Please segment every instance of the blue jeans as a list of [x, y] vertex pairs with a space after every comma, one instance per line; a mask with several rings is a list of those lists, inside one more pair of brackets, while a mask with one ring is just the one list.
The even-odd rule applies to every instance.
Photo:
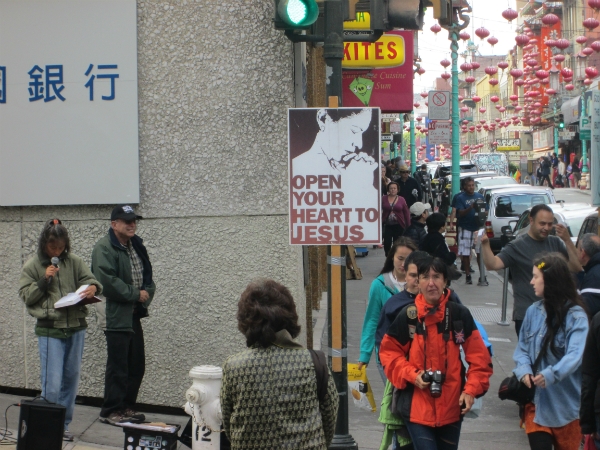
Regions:
[[38, 336], [38, 345], [40, 357], [42, 397], [53, 403], [57, 403], [66, 407], [66, 412], [64, 428], [68, 431], [68, 426], [72, 421], [76, 396], [77, 395], [86, 329], [74, 333], [71, 337], [63, 339]]
[[440, 427], [431, 427], [406, 421], [405, 424], [413, 441], [414, 449], [417, 450], [457, 450], [458, 446], [462, 421], [457, 422]]

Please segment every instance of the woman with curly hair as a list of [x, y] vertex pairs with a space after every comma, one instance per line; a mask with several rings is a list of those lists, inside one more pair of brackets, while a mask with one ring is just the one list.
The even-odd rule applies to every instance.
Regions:
[[53, 403], [58, 403], [66, 407], [63, 440], [73, 441], [74, 437], [67, 429], [73, 418], [74, 405], [77, 392], [87, 324], [85, 319], [88, 314], [88, 307], [77, 305], [54, 309], [55, 303], [67, 294], [72, 293], [82, 286], [89, 285], [80, 295], [84, 298], [90, 298], [102, 292], [102, 285], [95, 279], [88, 266], [81, 258], [71, 253], [69, 235], [65, 226], [57, 219], [50, 219], [44, 226], [39, 238], [37, 253], [24, 264], [19, 282], [19, 295], [24, 302], [30, 315], [37, 319], [35, 333], [38, 337], [38, 344], [40, 359], [42, 397]]
[[536, 296], [543, 299], [530, 306], [527, 310], [519, 336], [519, 342], [513, 356], [516, 366], [513, 371], [516, 377], [528, 387], [536, 386], [533, 402], [525, 404], [522, 418], [529, 441], [532, 450], [567, 450], [578, 450], [581, 439], [579, 416], [582, 374], [581, 365], [588, 328], [588, 318], [565, 259], [560, 253], [547, 253], [534, 260], [533, 275], [531, 282]]
[[293, 297], [287, 288], [273, 280], [265, 279], [251, 282], [242, 294], [238, 306], [238, 328], [245, 337], [247, 349], [228, 358], [223, 367], [223, 376], [220, 396], [224, 430], [231, 443], [232, 450], [251, 449], [311, 449], [326, 450], [333, 439], [338, 407], [338, 394], [323, 355], [319, 357], [319, 368], [310, 352], [293, 340], [301, 332]]

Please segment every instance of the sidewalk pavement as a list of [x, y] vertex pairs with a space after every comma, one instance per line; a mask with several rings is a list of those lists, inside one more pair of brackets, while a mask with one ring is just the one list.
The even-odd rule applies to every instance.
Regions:
[[[513, 367], [512, 354], [516, 344], [516, 336], [513, 326], [499, 326], [502, 291], [502, 277], [494, 272], [488, 273], [489, 287], [477, 286], [478, 272], [473, 275], [473, 285], [464, 285], [464, 276], [458, 281], [452, 283], [452, 287], [477, 320], [485, 326], [494, 348], [494, 371], [489, 392], [484, 398], [482, 416], [476, 419], [466, 419], [463, 423], [460, 446], [460, 450], [525, 450], [529, 448], [525, 432], [520, 429], [517, 408], [512, 402], [501, 402], [496, 394], [500, 381], [511, 373]], [[384, 257], [382, 249], [369, 249], [369, 255], [356, 261], [363, 272], [363, 280], [347, 280], [347, 313], [349, 362], [358, 361], [363, 318], [371, 282], [375, 279], [383, 265]], [[74, 419], [70, 429], [75, 436], [75, 442], [63, 444], [64, 450], [123, 449], [124, 434], [121, 428], [103, 424], [98, 421], [99, 407], [76, 405]], [[350, 402], [349, 409], [350, 432], [361, 450], [379, 450], [383, 427], [377, 420], [380, 412], [372, 413], [359, 410]], [[321, 310], [313, 312], [315, 349], [321, 343], [324, 349], [327, 345], [327, 308], [326, 293], [321, 304]], [[376, 400], [380, 402], [384, 387], [378, 373], [373, 357], [367, 371]], [[187, 416], [181, 416], [147, 413], [147, 420], [184, 426], [188, 420]], [[15, 437], [20, 412], [18, 407], [11, 407], [7, 414], [9, 432]], [[5, 411], [9, 405], [20, 402], [23, 397], [0, 393], [0, 411]], [[2, 446], [7, 449], [15, 449], [16, 445], [5, 446], [3, 441]], [[512, 305], [510, 285], [508, 306]], [[4, 429], [4, 424], [0, 423], [0, 435]], [[185, 445], [179, 444], [178, 449], [187, 449]], [[512, 317], [510, 308], [507, 317]]]
[[[519, 427], [518, 408], [513, 402], [499, 400], [497, 393], [500, 382], [511, 373], [514, 366], [512, 355], [517, 342], [513, 322], [508, 327], [496, 324], [501, 318], [503, 277], [495, 272], [487, 272], [488, 286], [478, 286], [479, 271], [473, 273], [473, 285], [465, 285], [463, 276], [460, 280], [452, 282], [451, 288], [455, 290], [461, 300], [471, 311], [475, 319], [483, 324], [493, 345], [494, 356], [493, 358], [494, 370], [489, 391], [484, 397], [482, 415], [476, 419], [465, 419], [463, 423], [459, 448], [465, 450], [526, 450], [530, 448], [525, 432]], [[384, 263], [383, 249], [369, 249], [369, 255], [363, 258], [357, 258], [357, 265], [362, 269], [363, 280], [348, 280], [346, 289], [347, 311], [348, 361], [353, 363], [358, 360], [363, 319], [371, 283], [379, 273]], [[378, 372], [373, 354], [367, 372], [378, 406], [377, 413], [372, 413], [360, 410], [350, 402], [349, 407], [349, 423], [350, 433], [357, 443], [360, 450], [378, 450], [381, 442], [383, 427], [378, 421], [379, 409], [384, 387]], [[327, 304], [325, 295], [321, 303], [322, 309], [312, 316], [317, 319], [314, 340], [315, 344], [320, 341], [323, 348], [327, 348], [326, 308]], [[512, 289], [509, 284], [508, 307], [507, 317], [509, 321], [512, 316]], [[477, 266], [474, 260], [472, 265]]]

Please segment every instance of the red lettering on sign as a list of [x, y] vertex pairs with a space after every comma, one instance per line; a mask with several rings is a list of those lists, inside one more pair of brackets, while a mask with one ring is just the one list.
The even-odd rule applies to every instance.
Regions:
[[347, 60], [351, 60], [349, 52], [349, 49], [350, 43], [346, 43], [344, 47], [344, 55], [343, 59]]
[[363, 42], [362, 45], [364, 49], [364, 57], [367, 61], [369, 58], [369, 49], [370, 43], [366, 42]]
[[389, 52], [388, 54], [388, 58], [393, 59], [395, 59], [397, 56], [397, 52], [395, 48], [396, 47], [396, 43], [394, 42], [388, 42], [387, 48]]
[[376, 42], [375, 43], [375, 59], [381, 60], [385, 58], [384, 57], [382, 54], [383, 48], [383, 42], [378, 41]]

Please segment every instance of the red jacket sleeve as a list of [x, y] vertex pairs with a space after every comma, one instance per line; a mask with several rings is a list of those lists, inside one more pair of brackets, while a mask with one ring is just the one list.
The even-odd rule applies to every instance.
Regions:
[[489, 388], [489, 380], [493, 373], [493, 368], [490, 355], [478, 330], [476, 328], [462, 345], [465, 353], [466, 360], [469, 365], [467, 373], [467, 381], [464, 388], [464, 392], [474, 397], [479, 397], [486, 393]]
[[386, 376], [397, 389], [404, 389], [409, 381], [413, 385], [420, 369], [405, 358], [410, 349], [410, 341], [405, 345], [400, 344], [396, 339], [386, 334], [383, 339], [379, 351], [379, 356]]

